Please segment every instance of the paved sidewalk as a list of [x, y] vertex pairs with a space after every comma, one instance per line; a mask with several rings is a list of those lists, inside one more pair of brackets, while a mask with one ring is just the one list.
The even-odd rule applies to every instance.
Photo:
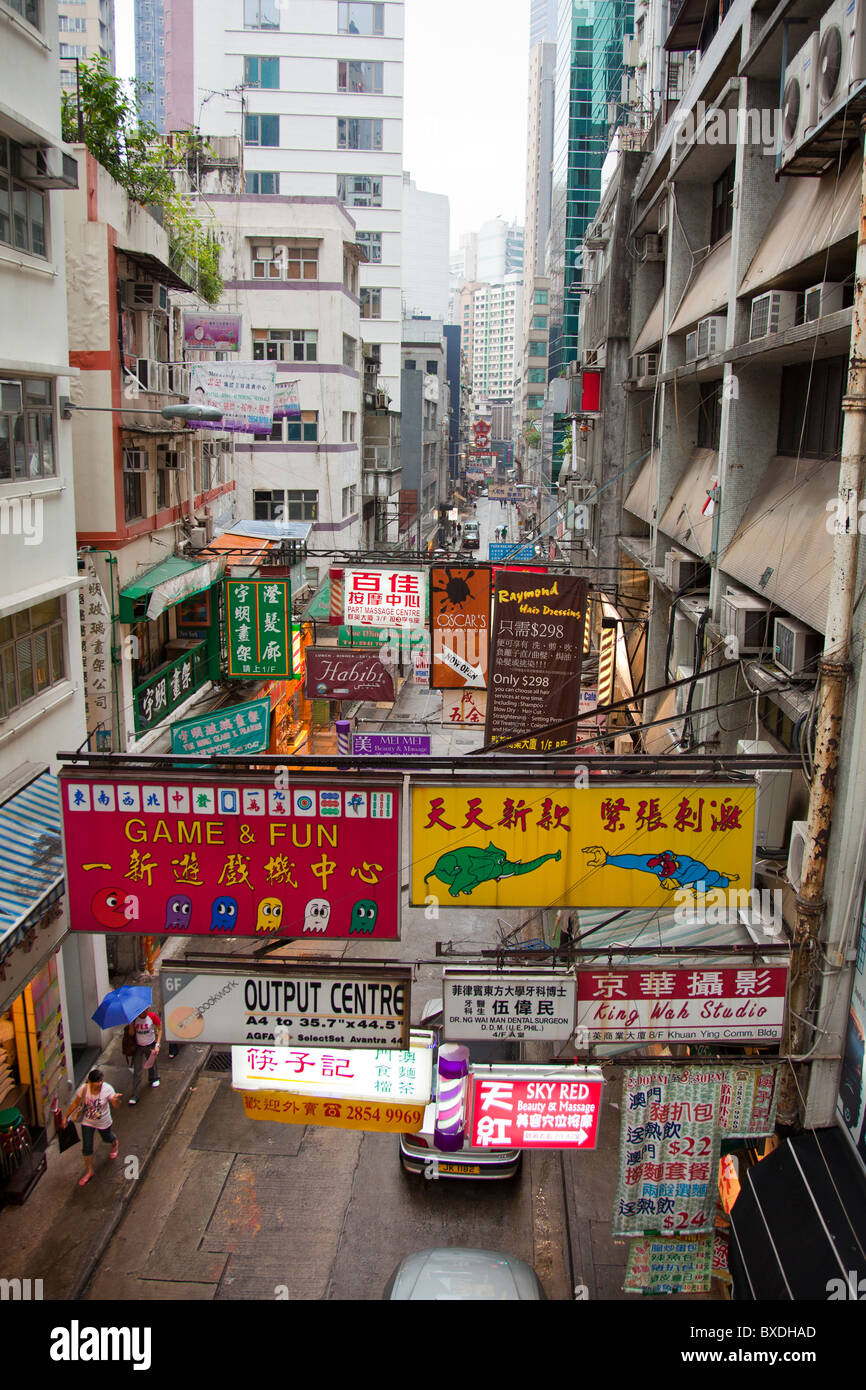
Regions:
[[55, 1140], [48, 1146], [48, 1168], [22, 1207], [6, 1206], [0, 1211], [0, 1277], [42, 1279], [45, 1300], [72, 1300], [81, 1298], [144, 1173], [196, 1082], [209, 1051], [208, 1046], [183, 1045], [175, 1059], [168, 1059], [168, 1049], [160, 1049], [160, 1086], [156, 1090], [145, 1085], [137, 1107], [128, 1107], [133, 1075], [122, 1056], [119, 1032], [98, 1060], [108, 1082], [124, 1097], [113, 1113], [113, 1125], [119, 1141], [119, 1158], [111, 1162], [107, 1147], [97, 1136], [94, 1149], [94, 1178], [83, 1188], [77, 1184], [84, 1171], [80, 1144], [61, 1155]]

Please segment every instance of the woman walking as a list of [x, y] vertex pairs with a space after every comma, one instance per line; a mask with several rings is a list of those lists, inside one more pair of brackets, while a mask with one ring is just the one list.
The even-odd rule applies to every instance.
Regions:
[[143, 1084], [145, 1070], [150, 1071], [150, 1083], [152, 1088], [159, 1087], [158, 1057], [162, 1034], [160, 1015], [149, 1009], [145, 1009], [127, 1026], [126, 1033], [128, 1038], [134, 1040], [135, 1048], [133, 1059], [133, 1093], [128, 1103], [132, 1105], [137, 1104]]
[[103, 1142], [111, 1144], [109, 1159], [116, 1159], [118, 1155], [118, 1141], [112, 1127], [111, 1108], [119, 1104], [120, 1096], [111, 1085], [104, 1081], [104, 1073], [96, 1067], [88, 1075], [86, 1083], [79, 1088], [65, 1117], [65, 1122], [79, 1112], [82, 1131], [82, 1151], [86, 1171], [79, 1181], [79, 1186], [84, 1186], [94, 1175], [92, 1159], [95, 1133], [98, 1129]]

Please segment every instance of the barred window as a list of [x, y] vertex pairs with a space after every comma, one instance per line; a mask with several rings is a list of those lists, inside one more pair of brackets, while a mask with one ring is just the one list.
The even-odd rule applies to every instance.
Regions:
[[14, 710], [66, 678], [64, 604], [60, 598], [54, 598], [30, 608], [0, 619], [0, 716], [6, 717]]

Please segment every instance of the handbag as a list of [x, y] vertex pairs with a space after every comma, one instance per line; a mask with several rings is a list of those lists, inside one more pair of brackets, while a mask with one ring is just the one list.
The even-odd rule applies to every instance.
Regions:
[[59, 1130], [57, 1136], [59, 1149], [61, 1153], [76, 1145], [80, 1142], [78, 1130], [74, 1122], [67, 1121], [65, 1125]]

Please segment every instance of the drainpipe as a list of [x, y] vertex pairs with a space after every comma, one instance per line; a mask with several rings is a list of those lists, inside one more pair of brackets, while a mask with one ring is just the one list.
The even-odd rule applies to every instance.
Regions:
[[[866, 436], [866, 205], [866, 152], [862, 144], [866, 129], [866, 117], [861, 122], [861, 192], [848, 387], [842, 406], [844, 420], [835, 527], [833, 570], [830, 585], [824, 654], [819, 664], [818, 717], [815, 754], [800, 891], [797, 896], [792, 963], [792, 977], [785, 1052], [796, 1057], [808, 1051], [807, 1040], [813, 1026], [806, 1020], [820, 967], [818, 945], [825, 907], [824, 890], [827, 857], [836, 793], [843, 713], [850, 667], [849, 652], [857, 568], [859, 502], [862, 495]], [[795, 1127], [801, 1118], [807, 1078], [804, 1064], [791, 1066], [783, 1075], [778, 1104], [778, 1123]]]

